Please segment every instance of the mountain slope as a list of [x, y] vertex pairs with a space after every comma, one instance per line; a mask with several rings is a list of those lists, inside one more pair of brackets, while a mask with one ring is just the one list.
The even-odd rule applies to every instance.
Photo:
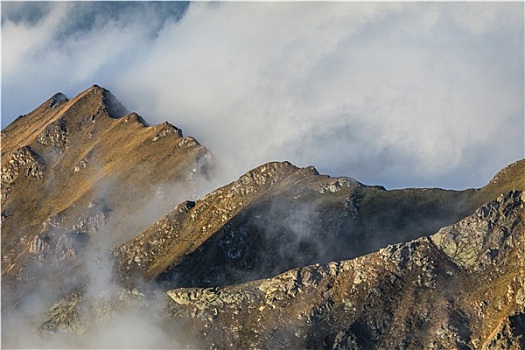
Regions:
[[497, 198], [500, 194], [515, 190], [525, 190], [525, 159], [522, 159], [506, 166], [501, 170], [490, 180], [488, 184], [479, 190], [474, 196], [476, 202], [484, 203]]
[[[350, 178], [332, 178], [320, 175], [312, 167], [301, 169], [286, 163], [268, 163], [257, 168], [195, 202], [185, 202], [134, 239], [117, 248], [116, 252], [118, 272], [123, 280], [132, 281], [137, 278], [159, 281], [165, 288], [181, 286], [197, 286], [206, 287], [233, 284], [271, 276], [297, 266], [348, 259], [375, 251], [387, 245], [410, 240], [430, 233], [455, 222], [471, 213], [500, 189], [505, 190], [514, 185], [523, 190], [523, 182], [502, 179], [480, 190], [450, 191], [438, 189], [411, 189], [388, 191], [381, 187], [364, 185]], [[515, 174], [508, 179], [521, 179], [522, 161], [514, 165]]]
[[7, 347], [66, 348], [108, 347], [203, 348], [402, 348], [524, 348], [524, 223], [525, 159], [505, 167], [484, 188], [459, 191], [414, 188], [388, 191], [379, 186], [368, 186], [350, 178], [320, 175], [314, 167], [299, 168], [287, 162], [270, 162], [251, 170], [238, 179], [195, 200], [209, 186], [213, 168], [209, 152], [195, 140], [168, 123], [150, 126], [137, 114], [128, 112], [109, 91], [95, 85], [70, 100], [60, 93], [2, 130], [2, 317], [2, 339]]
[[103, 242], [106, 247], [123, 242], [139, 233], [183, 199], [192, 196], [198, 186], [198, 176], [205, 177], [209, 162], [209, 152], [191, 137], [183, 137], [181, 130], [167, 123], [149, 127], [136, 113], [126, 114], [125, 109], [109, 91], [95, 85], [70, 100], [61, 94], [56, 94], [28, 115], [20, 117], [2, 131], [2, 276], [5, 283], [19, 279], [29, 281], [39, 277], [35, 265], [72, 265], [85, 248]]
[[472, 215], [451, 226], [445, 227], [435, 234], [402, 244], [391, 245], [377, 252], [352, 260], [293, 269], [273, 278], [230, 287], [202, 289], [179, 289], [168, 291], [171, 300], [171, 316], [174, 320], [191, 318], [195, 333], [204, 334], [199, 345], [206, 348], [223, 348], [233, 345], [242, 348], [256, 348], [397, 349], [412, 349], [523, 348], [525, 339], [525, 209], [523, 192], [510, 192], [483, 206]]

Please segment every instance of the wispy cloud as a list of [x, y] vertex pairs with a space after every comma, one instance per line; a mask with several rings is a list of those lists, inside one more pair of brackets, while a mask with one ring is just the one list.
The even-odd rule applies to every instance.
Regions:
[[484, 185], [499, 168], [523, 156], [524, 139], [523, 116], [523, 3], [190, 3], [129, 3], [56, 3], [2, 3], [3, 68], [2, 79], [2, 122], [4, 126], [19, 114], [26, 113], [58, 90], [73, 95], [94, 83], [110, 88], [129, 109], [137, 111], [153, 123], [168, 120], [206, 145], [228, 171], [225, 179], [232, 179], [249, 169], [269, 160], [289, 160], [298, 165], [314, 165], [323, 173], [353, 176], [362, 182], [383, 184], [388, 187], [413, 186], [440, 186], [458, 188]]

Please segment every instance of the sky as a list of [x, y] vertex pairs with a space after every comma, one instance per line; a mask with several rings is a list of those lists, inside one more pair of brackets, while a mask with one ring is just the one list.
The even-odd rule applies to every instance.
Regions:
[[459, 189], [484, 186], [503, 166], [524, 157], [524, 2], [336, 2], [192, 2], [2, 2], [2, 106], [2, 129], [19, 115], [28, 113], [59, 90], [71, 98], [95, 83], [107, 88], [130, 110], [138, 113], [152, 125], [168, 120], [208, 148], [226, 172], [224, 181], [231, 181], [252, 168], [269, 161], [287, 160], [298, 166], [314, 165], [320, 173], [336, 176], [348, 176], [366, 184], [378, 184], [390, 188], [415, 187], [437, 187]]

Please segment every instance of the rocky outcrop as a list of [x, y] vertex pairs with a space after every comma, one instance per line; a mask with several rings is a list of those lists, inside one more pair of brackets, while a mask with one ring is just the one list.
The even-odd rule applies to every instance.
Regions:
[[43, 177], [44, 166], [44, 162], [36, 153], [32, 151], [31, 147], [26, 146], [7, 156], [1, 170], [1, 193], [2, 203], [4, 203], [12, 189], [16, 180], [20, 173], [27, 177], [35, 179], [39, 179]]
[[41, 336], [48, 338], [61, 334], [73, 334], [77, 336], [87, 336], [97, 328], [119, 317], [119, 313], [125, 312], [131, 309], [142, 312], [147, 312], [148, 304], [145, 295], [136, 289], [131, 289], [115, 288], [115, 289], [103, 291], [94, 295], [88, 295], [84, 292], [76, 291], [64, 297], [50, 307], [39, 320], [39, 325], [38, 329]]
[[476, 211], [475, 215], [454, 225], [442, 229], [432, 237], [432, 241], [453, 261], [458, 265], [467, 270], [482, 270], [494, 264], [494, 260], [503, 252], [514, 249], [514, 242], [509, 236], [516, 226], [523, 220], [516, 209], [523, 205], [521, 200], [522, 193], [518, 191], [512, 191], [483, 206]]
[[60, 153], [64, 151], [67, 145], [68, 141], [67, 126], [64, 120], [59, 120], [48, 125], [42, 133], [37, 137], [37, 141], [41, 144], [47, 146], [51, 146], [55, 148]]
[[88, 326], [80, 321], [81, 318], [77, 307], [80, 299], [80, 293], [74, 293], [54, 304], [44, 317], [44, 319], [41, 323], [39, 329], [42, 334], [50, 333], [54, 333], [58, 331], [69, 332], [74, 332], [78, 334], [82, 334]]

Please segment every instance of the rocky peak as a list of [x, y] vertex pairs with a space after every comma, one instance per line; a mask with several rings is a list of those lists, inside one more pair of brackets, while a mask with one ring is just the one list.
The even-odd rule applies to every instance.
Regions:
[[[124, 235], [134, 236], [162, 216], [185, 197], [191, 197], [197, 183], [195, 175], [206, 167], [209, 152], [192, 137], [182, 138], [181, 130], [167, 123], [149, 127], [137, 113], [122, 117], [125, 109], [107, 89], [94, 85], [68, 101], [60, 92], [25, 117], [18, 119], [6, 128], [6, 137], [2, 141], [2, 240], [3, 276], [16, 279], [16, 274], [35, 262], [35, 253], [40, 257], [36, 263], [57, 264], [66, 253], [75, 259], [81, 259], [81, 253], [86, 241], [95, 236], [92, 231], [109, 230], [108, 235], [115, 237], [107, 241], [125, 241]], [[78, 224], [84, 220], [109, 222], [108, 226], [98, 225], [80, 230]], [[101, 213], [92, 213], [92, 203], [103, 202], [107, 208]], [[41, 229], [50, 220], [59, 224], [50, 231]], [[144, 206], [152, 204], [147, 216], [142, 214]], [[26, 279], [39, 279], [29, 274]]]
[[49, 108], [53, 109], [59, 105], [60, 104], [68, 101], [68, 99], [63, 93], [59, 92], [58, 92], [50, 98], [49, 103]]
[[[91, 115], [104, 115], [108, 117], [117, 119], [122, 117], [129, 113], [126, 107], [108, 90], [97, 85], [94, 85], [79, 94], [70, 101], [72, 105], [80, 103], [82, 108], [89, 106], [92, 112]], [[70, 118], [74, 117], [77, 113], [70, 113]]]
[[104, 90], [102, 102], [103, 106], [107, 109], [109, 116], [116, 118], [120, 118], [124, 116], [129, 113], [128, 109], [108, 90]]
[[183, 136], [182, 130], [176, 127], [168, 122], [163, 122], [165, 123], [160, 124], [157, 126], [159, 129], [157, 133], [153, 139], [151, 140], [155, 141], [168, 135], [174, 134], [175, 135], [182, 138]]
[[256, 185], [260, 186], [266, 184], [267, 179], [271, 182], [276, 181], [283, 175], [288, 175], [299, 169], [288, 162], [271, 162], [258, 167], [250, 171], [243, 175], [237, 180], [237, 184], [242, 184], [247, 185], [254, 181]]

